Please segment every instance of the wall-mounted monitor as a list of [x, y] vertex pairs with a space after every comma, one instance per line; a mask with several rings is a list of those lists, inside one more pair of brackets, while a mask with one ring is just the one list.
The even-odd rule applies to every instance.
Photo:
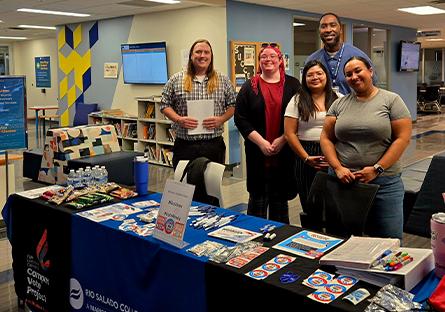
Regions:
[[420, 47], [421, 47], [420, 43], [416, 42], [401, 41], [399, 51], [399, 71], [419, 71], [420, 51]]
[[156, 42], [152, 43], [121, 44], [122, 62], [124, 81], [127, 84], [165, 84], [168, 80], [168, 72], [166, 46], [166, 42]]

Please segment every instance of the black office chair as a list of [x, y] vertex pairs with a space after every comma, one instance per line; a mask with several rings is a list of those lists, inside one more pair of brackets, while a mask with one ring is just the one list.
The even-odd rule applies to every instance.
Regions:
[[303, 227], [319, 231], [323, 229], [325, 233], [345, 237], [352, 235], [362, 236], [364, 232], [368, 214], [379, 187], [378, 185], [361, 183], [343, 184], [335, 177], [329, 175], [325, 172], [320, 171], [316, 175], [311, 187], [307, 201], [308, 210], [312, 213], [300, 215]]

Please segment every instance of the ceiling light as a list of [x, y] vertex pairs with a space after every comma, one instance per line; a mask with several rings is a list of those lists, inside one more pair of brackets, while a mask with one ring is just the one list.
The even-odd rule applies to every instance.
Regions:
[[434, 38], [430, 39], [425, 39], [425, 41], [444, 41], [444, 39], [440, 38]]
[[7, 36], [0, 36], [0, 39], [4, 39], [19, 40], [23, 40], [27, 39], [27, 37], [23, 37]]
[[445, 10], [444, 10], [430, 6], [421, 6], [417, 7], [412, 7], [404, 8], [400, 8], [397, 10], [413, 14], [420, 15], [426, 15], [441, 14], [445, 13]]
[[57, 11], [41, 10], [35, 9], [21, 8], [22, 9], [17, 9], [18, 12], [39, 13], [42, 14], [61, 15], [66, 16], [83, 17], [87, 17], [91, 15], [90, 14], [86, 14], [67, 12]]
[[52, 26], [46, 26], [30, 25], [18, 25], [18, 27], [24, 28], [37, 29], [41, 29], [56, 30], [56, 27]]
[[175, 4], [180, 3], [180, 1], [174, 0], [146, 0], [144, 1], [152, 2], [156, 2], [166, 4]]
[[304, 26], [307, 25], [303, 23], [293, 22], [293, 26], [296, 27], [300, 26]]

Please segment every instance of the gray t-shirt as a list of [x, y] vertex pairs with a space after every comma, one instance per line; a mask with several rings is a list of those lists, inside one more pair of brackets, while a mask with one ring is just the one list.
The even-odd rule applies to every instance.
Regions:
[[[383, 89], [379, 89], [377, 94], [371, 99], [367, 101], [358, 101], [353, 93], [341, 98], [337, 99], [331, 106], [327, 113], [327, 116], [333, 116], [337, 118], [335, 126], [335, 136], [337, 140], [335, 144], [338, 158], [342, 165], [353, 170], [359, 170], [366, 166], [372, 166], [378, 162], [388, 148], [392, 143], [392, 138], [391, 121], [404, 118], [411, 118], [410, 113], [400, 96], [394, 93]], [[395, 175], [401, 172], [401, 165], [398, 160], [394, 165], [384, 171], [384, 175]]]

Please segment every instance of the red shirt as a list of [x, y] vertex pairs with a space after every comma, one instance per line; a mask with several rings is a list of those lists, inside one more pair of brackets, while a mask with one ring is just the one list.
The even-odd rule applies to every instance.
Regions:
[[282, 108], [283, 86], [279, 87], [279, 82], [275, 83], [269, 83], [260, 78], [260, 84], [261, 92], [265, 102], [265, 121], [266, 135], [265, 139], [271, 143], [280, 136], [281, 120]]

